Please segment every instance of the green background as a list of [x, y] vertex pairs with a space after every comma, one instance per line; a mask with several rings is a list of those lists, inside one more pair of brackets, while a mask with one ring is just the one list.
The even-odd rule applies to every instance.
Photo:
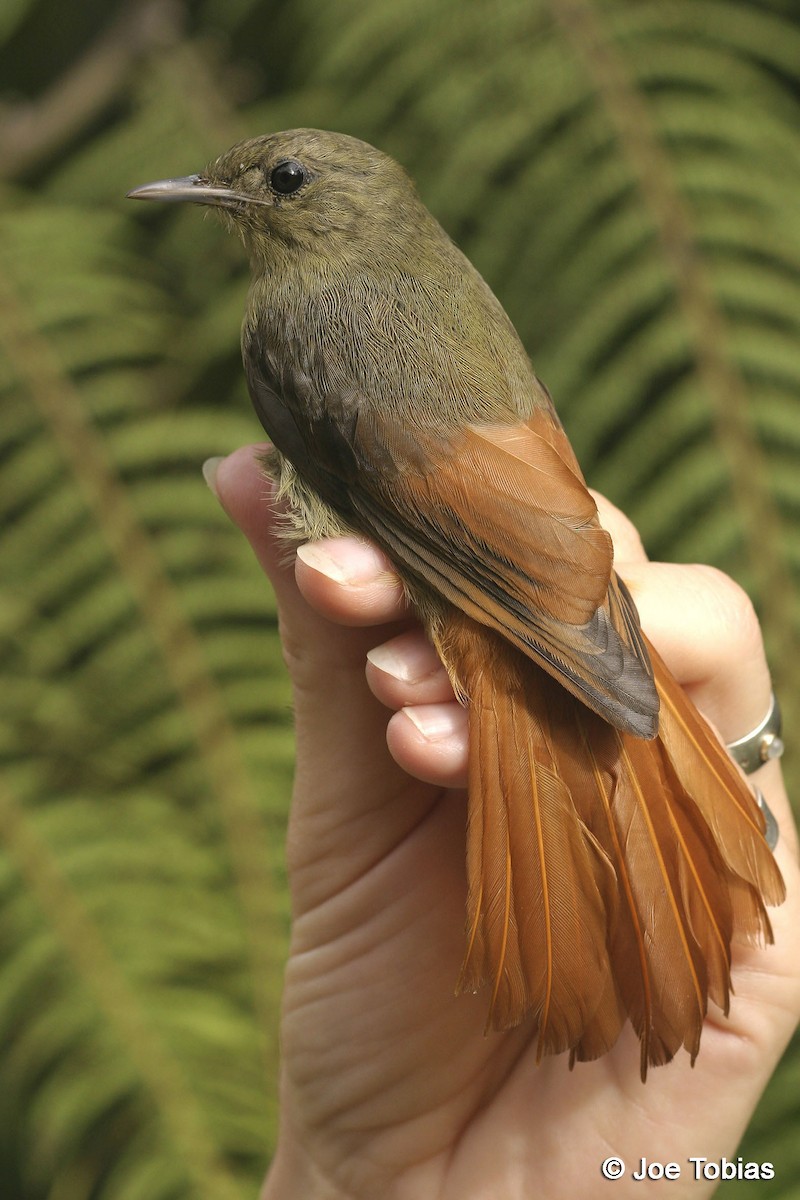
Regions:
[[[125, 191], [151, 179], [194, 172], [240, 137], [301, 124], [340, 129], [373, 141], [407, 165], [427, 202], [501, 296], [552, 393], [589, 479], [635, 518], [652, 557], [715, 562], [746, 586], [761, 613], [789, 731], [798, 729], [797, 599], [800, 487], [800, 12], [794, 0], [369, 0], [143, 0], [133, 3], [2, 0], [0, 25], [0, 756], [0, 1197], [16, 1200], [169, 1200], [254, 1197], [274, 1140], [278, 998], [289, 921], [281, 846], [292, 764], [291, 718], [271, 599], [248, 551], [200, 480], [200, 462], [261, 436], [246, 395], [237, 345], [247, 274], [239, 245], [201, 213], [126, 203]], [[725, 1196], [800, 1197], [800, 1045], [786, 1056], [739, 1153], [776, 1164], [775, 1182], [724, 1185]]]

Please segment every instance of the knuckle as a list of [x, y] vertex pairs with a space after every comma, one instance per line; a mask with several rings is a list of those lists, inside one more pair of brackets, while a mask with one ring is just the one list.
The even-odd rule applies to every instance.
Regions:
[[647, 554], [638, 529], [628, 517], [601, 494], [590, 488], [591, 494], [596, 503], [601, 524], [611, 535], [614, 546], [615, 561], [619, 564], [624, 563], [637, 563], [647, 561]]
[[303, 639], [295, 635], [293, 631], [281, 623], [279, 630], [279, 635], [282, 658], [289, 675], [293, 678], [301, 672], [308, 660], [308, 648]]
[[718, 568], [707, 565], [699, 565], [694, 568], [701, 576], [707, 589], [716, 621], [724, 638], [742, 651], [757, 650], [762, 646], [762, 636], [760, 622], [751, 598], [742, 586]]

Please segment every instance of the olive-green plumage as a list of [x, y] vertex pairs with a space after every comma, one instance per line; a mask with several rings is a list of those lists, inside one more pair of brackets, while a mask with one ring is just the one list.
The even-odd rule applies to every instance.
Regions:
[[[345, 135], [302, 130], [254, 139], [226, 153], [207, 168], [203, 178], [252, 193], [259, 206], [224, 210], [228, 224], [242, 236], [254, 270], [242, 332], [243, 355], [251, 378], [270, 370], [297, 393], [297, 406], [313, 418], [319, 412], [346, 422], [358, 407], [385, 413], [408, 430], [419, 424], [457, 428], [466, 420], [516, 420], [527, 415], [539, 389], [527, 355], [508, 317], [484, 281], [423, 205], [409, 177], [396, 163], [367, 144]], [[297, 192], [281, 198], [270, 187], [271, 168], [285, 159], [301, 161], [308, 177]], [[268, 429], [274, 418], [258, 407]]]
[[372, 146], [341, 134], [301, 129], [242, 141], [195, 176], [147, 185], [132, 196], [213, 204], [244, 242], [254, 271], [242, 331], [242, 348], [250, 395], [275, 448], [266, 465], [289, 502], [295, 535], [306, 538], [350, 531], [374, 539], [390, 554], [469, 711], [468, 942], [461, 989], [491, 983], [490, 1021], [501, 1029], [532, 1015], [539, 1028], [539, 1051], [592, 1059], [613, 1045], [627, 1017], [642, 1039], [642, 1068], [669, 1060], [683, 1044], [694, 1059], [709, 999], [728, 1009], [731, 939], [770, 936], [764, 904], [781, 902], [784, 886], [765, 842], [761, 814], [743, 780], [646, 641], [631, 597], [613, 570], [611, 545], [554, 409], [500, 303], [421, 202], [406, 172]]

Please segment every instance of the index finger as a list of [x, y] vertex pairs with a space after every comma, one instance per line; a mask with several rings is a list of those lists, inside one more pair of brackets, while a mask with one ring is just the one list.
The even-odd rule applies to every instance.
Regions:
[[597, 505], [601, 525], [610, 533], [614, 546], [614, 559], [616, 567], [623, 568], [625, 563], [641, 564], [647, 562], [647, 555], [637, 529], [626, 515], [605, 497], [592, 489], [588, 489]]

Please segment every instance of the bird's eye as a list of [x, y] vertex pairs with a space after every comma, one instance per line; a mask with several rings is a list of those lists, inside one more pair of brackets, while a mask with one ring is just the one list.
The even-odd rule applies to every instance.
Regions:
[[273, 190], [282, 195], [288, 195], [298, 191], [307, 178], [307, 171], [299, 161], [289, 159], [280, 163], [271, 171], [269, 183]]

